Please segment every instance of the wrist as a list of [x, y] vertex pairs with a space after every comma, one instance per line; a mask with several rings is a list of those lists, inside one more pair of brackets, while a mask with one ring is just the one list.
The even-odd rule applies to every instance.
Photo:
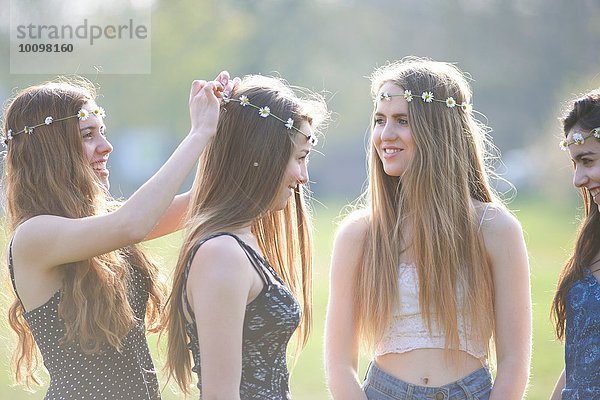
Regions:
[[214, 136], [216, 132], [216, 128], [211, 128], [200, 126], [198, 127], [192, 127], [188, 135], [191, 137], [200, 137], [208, 139], [213, 136]]

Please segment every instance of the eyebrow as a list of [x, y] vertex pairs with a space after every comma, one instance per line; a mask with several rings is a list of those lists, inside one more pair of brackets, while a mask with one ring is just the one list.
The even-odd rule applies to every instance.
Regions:
[[[83, 130], [91, 129], [93, 130], [97, 128], [95, 125], [89, 125], [91, 126], [86, 126], [82, 128], [80, 128], [80, 131], [85, 131]], [[106, 126], [104, 125], [102, 125], [98, 128], [101, 130], [106, 129]]]
[[[404, 113], [396, 113], [391, 115], [392, 118], [404, 117], [408, 117], [408, 114]], [[380, 112], [376, 112], [375, 115], [376, 116], [386, 116], [385, 114]]]
[[574, 157], [571, 159], [575, 162], [581, 161], [582, 158], [588, 156], [597, 154], [593, 151], [587, 151], [578, 154]]

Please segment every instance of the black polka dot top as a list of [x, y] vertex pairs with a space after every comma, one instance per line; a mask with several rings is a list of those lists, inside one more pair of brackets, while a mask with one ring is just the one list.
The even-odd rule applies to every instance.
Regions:
[[[30, 311], [23, 313], [42, 355], [44, 364], [50, 376], [49, 388], [43, 400], [160, 400], [158, 381], [146, 339], [144, 322], [148, 297], [147, 286], [147, 278], [136, 268], [132, 266], [131, 282], [128, 298], [138, 322], [125, 338], [120, 352], [108, 344], [102, 345], [99, 354], [85, 354], [77, 343], [60, 344], [66, 330], [64, 322], [59, 316], [58, 311], [61, 295], [59, 290], [45, 304]], [[12, 249], [9, 249], [9, 269], [13, 286], [17, 295], [12, 262]]]
[[[289, 377], [286, 359], [286, 350], [288, 342], [299, 324], [301, 315], [300, 306], [288, 288], [265, 259], [260, 256], [254, 249], [234, 235], [227, 233], [217, 233], [199, 242], [191, 251], [185, 271], [183, 286], [183, 298], [188, 314], [193, 317], [193, 311], [187, 300], [186, 284], [192, 261], [199, 247], [209, 239], [223, 235], [229, 235], [236, 239], [247, 255], [252, 265], [263, 281], [264, 287], [260, 294], [246, 306], [243, 328], [242, 345], [242, 375], [240, 385], [240, 400], [287, 400], [291, 398], [289, 390]], [[198, 374], [198, 387], [201, 391], [200, 351], [198, 339], [196, 321], [186, 323], [186, 330], [190, 341], [188, 346], [192, 353], [195, 366], [191, 369]]]

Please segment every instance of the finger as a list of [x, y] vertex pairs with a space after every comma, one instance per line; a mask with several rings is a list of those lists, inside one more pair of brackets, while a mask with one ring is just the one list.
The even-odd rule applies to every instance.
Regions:
[[207, 82], [202, 89], [203, 90], [205, 95], [209, 97], [209, 93], [215, 95], [216, 97], [216, 92], [215, 83], [214, 81], [212, 82]]
[[229, 75], [228, 71], [224, 70], [225, 71], [220, 72], [216, 79], [214, 80], [219, 82], [224, 86], [222, 87], [226, 87], [230, 79], [230, 75]]
[[190, 91], [190, 100], [197, 95], [202, 88], [206, 85], [206, 81], [202, 80], [194, 80], [192, 83]]

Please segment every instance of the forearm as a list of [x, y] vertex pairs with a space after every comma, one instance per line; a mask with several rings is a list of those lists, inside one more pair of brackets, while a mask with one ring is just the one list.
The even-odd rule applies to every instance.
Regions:
[[117, 212], [119, 216], [119, 220], [125, 229], [132, 230], [133, 241], [140, 241], [149, 234], [168, 207], [198, 159], [208, 140], [206, 135], [201, 135], [194, 132], [190, 132], [159, 171], [153, 176], [130, 197]]
[[356, 369], [349, 366], [338, 366], [336, 367], [328, 368], [327, 376], [328, 380], [328, 386], [333, 399], [336, 400], [366, 400], [367, 398], [361, 387]]
[[566, 382], [565, 371], [563, 370], [556, 384], [552, 394], [550, 400], [561, 400], [561, 394], [566, 384]]
[[529, 376], [529, 364], [528, 360], [516, 359], [502, 361], [498, 363], [498, 367], [496, 377], [490, 397], [490, 400], [522, 400], [527, 387]]

